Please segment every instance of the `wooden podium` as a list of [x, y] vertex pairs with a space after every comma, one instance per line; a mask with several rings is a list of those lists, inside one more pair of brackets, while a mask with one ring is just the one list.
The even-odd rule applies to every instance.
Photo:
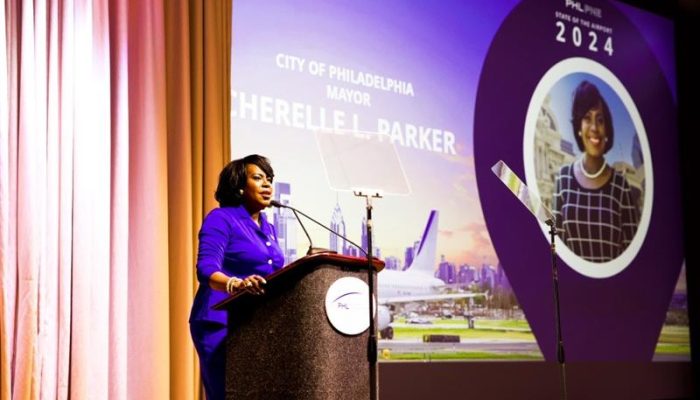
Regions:
[[[266, 294], [258, 296], [243, 292], [231, 296], [213, 308], [229, 310], [229, 333], [227, 338], [226, 379], [226, 399], [247, 399], [346, 399], [350, 400], [369, 399], [369, 369], [367, 357], [368, 329], [355, 336], [346, 335], [333, 328], [326, 315], [325, 299], [329, 286], [342, 277], [355, 277], [367, 283], [368, 259], [338, 255], [330, 252], [303, 257], [267, 277]], [[385, 264], [379, 260], [373, 260], [374, 271], [380, 271]]]

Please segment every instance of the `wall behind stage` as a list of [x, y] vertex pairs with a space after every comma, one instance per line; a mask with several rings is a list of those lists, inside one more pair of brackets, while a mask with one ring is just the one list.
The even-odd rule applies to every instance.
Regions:
[[[435, 274], [451, 285], [490, 294], [490, 300], [469, 310], [481, 320], [499, 327], [516, 320], [520, 346], [506, 357], [556, 359], [548, 240], [543, 223], [539, 223], [489, 170], [501, 159], [549, 206], [558, 169], [581, 157], [570, 125], [571, 91], [582, 79], [596, 83], [612, 109], [617, 141], [605, 160], [625, 177], [635, 191], [635, 205], [640, 216], [634, 236], [621, 254], [606, 262], [590, 262], [558, 240], [562, 329], [569, 361], [642, 361], [689, 358], [678, 145], [677, 108], [673, 23], [668, 19], [613, 1], [496, 1], [485, 4], [444, 1], [428, 6], [400, 0], [381, 2], [360, 1], [324, 3], [302, 1], [236, 2], [233, 12], [231, 143], [234, 159], [253, 152], [268, 155], [276, 168], [277, 196], [341, 230], [357, 243], [362, 243], [364, 203], [328, 179], [316, 132], [332, 132], [364, 139], [368, 149], [393, 143], [403, 173], [385, 179], [406, 179], [407, 191], [375, 201], [375, 247], [390, 269], [407, 269], [431, 210], [439, 212]], [[277, 220], [288, 260], [298, 257], [308, 243], [282, 215], [270, 215]], [[328, 239], [326, 231], [310, 229], [315, 244], [350, 254], [356, 250]], [[477, 343], [491, 341], [494, 330], [480, 329], [466, 333]], [[384, 176], [382, 161], [369, 166], [358, 163], [357, 170]], [[497, 305], [495, 299], [513, 294], [517, 302]], [[469, 358], [470, 348], [463, 348], [453, 358]], [[505, 353], [495, 350], [489, 355], [498, 359]], [[395, 159], [387, 152], [386, 163]]]

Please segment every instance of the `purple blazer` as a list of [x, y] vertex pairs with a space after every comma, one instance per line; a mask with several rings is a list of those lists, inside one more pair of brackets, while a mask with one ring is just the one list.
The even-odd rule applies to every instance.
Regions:
[[244, 278], [252, 274], [257, 274], [264, 277], [283, 267], [284, 257], [277, 241], [277, 236], [273, 225], [269, 224], [263, 213], [260, 214], [261, 226], [256, 224], [243, 206], [236, 207], [223, 207], [212, 210], [205, 218], [199, 233], [199, 245], [196, 269], [199, 287], [195, 296], [190, 316], [189, 322], [203, 321], [218, 322], [227, 325], [227, 313], [223, 310], [214, 310], [210, 308], [227, 297], [227, 293], [214, 290], [209, 286], [209, 278], [215, 271], [220, 271], [229, 276]]

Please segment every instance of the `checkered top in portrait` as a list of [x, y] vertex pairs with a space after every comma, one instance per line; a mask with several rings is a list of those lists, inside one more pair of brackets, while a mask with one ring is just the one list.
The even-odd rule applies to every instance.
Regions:
[[571, 251], [588, 261], [597, 262], [606, 262], [616, 258], [627, 248], [635, 234], [639, 221], [639, 213], [632, 199], [632, 193], [626, 178], [615, 170], [609, 181], [599, 189], [587, 189], [580, 186], [573, 174], [574, 163], [561, 168], [556, 180], [556, 188], [553, 197], [553, 209], [559, 236]]

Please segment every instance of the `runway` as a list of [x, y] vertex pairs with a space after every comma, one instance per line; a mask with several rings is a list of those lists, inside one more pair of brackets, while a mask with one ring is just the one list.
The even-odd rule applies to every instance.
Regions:
[[419, 340], [405, 339], [403, 340], [379, 340], [378, 345], [379, 350], [388, 349], [394, 353], [427, 353], [450, 352], [477, 352], [500, 353], [522, 353], [530, 355], [535, 354], [541, 354], [538, 346], [536, 342], [515, 341], [505, 340], [485, 340], [463, 339], [458, 343], [436, 343], [434, 342], [426, 343]]

